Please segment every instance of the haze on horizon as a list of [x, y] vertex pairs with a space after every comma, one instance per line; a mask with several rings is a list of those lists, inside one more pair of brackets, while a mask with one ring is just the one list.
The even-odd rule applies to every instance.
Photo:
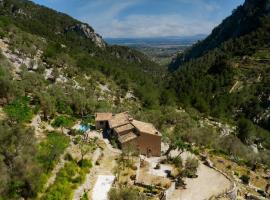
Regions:
[[130, 38], [153, 37], [176, 36], [189, 36], [201, 34], [209, 34], [213, 28], [219, 24], [225, 17], [229, 16], [236, 7], [243, 4], [244, 0], [165, 0], [83, 0], [33, 0], [34, 2], [68, 14], [77, 19], [87, 23], [94, 28], [96, 32], [106, 38]]

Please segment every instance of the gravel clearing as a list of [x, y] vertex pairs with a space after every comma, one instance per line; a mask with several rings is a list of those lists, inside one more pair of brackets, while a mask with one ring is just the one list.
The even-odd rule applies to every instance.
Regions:
[[150, 167], [148, 173], [152, 174], [151, 175], [163, 177], [167, 177], [167, 171], [172, 171], [173, 167], [168, 165], [162, 164], [160, 164], [160, 168], [159, 169], [155, 169], [155, 168], [160, 161], [162, 159], [159, 157], [154, 157], [148, 158], [144, 156], [141, 156], [141, 158], [147, 161], [150, 165]]
[[[185, 180], [186, 185], [186, 189], [177, 190], [176, 189], [168, 199], [169, 200], [203, 200], [208, 199], [213, 196], [219, 195], [228, 190], [231, 188], [232, 184], [224, 175], [213, 169], [206, 166], [200, 162], [197, 173], [198, 177], [193, 179], [187, 178]], [[186, 158], [190, 156], [195, 156], [188, 152], [185, 152], [181, 155], [184, 161]]]
[[114, 181], [115, 178], [116, 177], [112, 175], [108, 176], [103, 175], [99, 175], [96, 183], [93, 190], [92, 195], [92, 200], [108, 200], [108, 196], [107, 195]]

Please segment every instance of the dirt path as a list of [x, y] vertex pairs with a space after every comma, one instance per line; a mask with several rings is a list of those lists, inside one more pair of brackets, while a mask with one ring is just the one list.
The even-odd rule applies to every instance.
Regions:
[[230, 90], [229, 92], [230, 94], [236, 90], [238, 87], [239, 89], [239, 85], [240, 83], [241, 82], [237, 81], [236, 82]]
[[[202, 200], [209, 199], [210, 197], [219, 195], [230, 189], [232, 187], [232, 183], [222, 174], [213, 169], [206, 166], [200, 162], [197, 173], [198, 177], [199, 178], [192, 179], [188, 179], [190, 178], [185, 179], [186, 187], [186, 189], [177, 190], [173, 191], [171, 195], [168, 199], [171, 200]], [[192, 155], [189, 153], [184, 153], [182, 156], [183, 160]]]
[[[100, 149], [99, 152], [94, 153], [94, 155], [92, 159], [93, 166], [90, 171], [88, 175], [87, 173], [86, 180], [80, 187], [76, 189], [74, 193], [73, 200], [80, 200], [80, 198], [85, 194], [83, 193], [87, 193], [88, 197], [88, 199], [92, 199], [92, 191], [99, 175], [112, 175], [113, 173], [114, 168], [116, 165], [115, 159], [121, 152], [120, 150], [116, 149], [115, 149], [109, 144], [107, 140], [102, 138], [101, 134], [98, 133], [94, 131], [89, 132], [89, 137], [97, 137], [103, 141], [106, 145], [102, 152]], [[98, 159], [98, 165], [96, 162]]]

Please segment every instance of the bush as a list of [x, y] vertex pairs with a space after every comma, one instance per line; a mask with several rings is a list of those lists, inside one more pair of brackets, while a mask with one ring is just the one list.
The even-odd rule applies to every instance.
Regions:
[[250, 177], [247, 175], [242, 175], [240, 178], [244, 184], [247, 184], [245, 185], [249, 184]]
[[176, 166], [180, 168], [183, 167], [183, 162], [181, 157], [179, 156], [172, 158], [172, 163]]
[[81, 168], [91, 168], [92, 166], [92, 164], [90, 160], [82, 159], [84, 160], [80, 160], [78, 163]]
[[89, 200], [87, 194], [88, 193], [84, 193], [83, 197], [79, 200]]
[[192, 178], [196, 178], [198, 176], [196, 175], [199, 164], [199, 161], [195, 158], [188, 157], [185, 163], [185, 169], [183, 170], [182, 175], [184, 177]]
[[146, 200], [147, 198], [144, 194], [140, 193], [140, 191], [139, 190], [135, 188], [130, 186], [130, 187], [112, 188], [109, 192], [108, 194], [109, 200]]

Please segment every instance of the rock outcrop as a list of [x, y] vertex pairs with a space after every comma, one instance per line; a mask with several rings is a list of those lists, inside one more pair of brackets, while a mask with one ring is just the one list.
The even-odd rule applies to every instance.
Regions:
[[87, 24], [76, 24], [76, 25], [66, 28], [65, 32], [68, 32], [73, 31], [82, 36], [89, 39], [99, 47], [101, 48], [105, 48], [106, 46], [106, 44], [100, 35], [94, 32], [94, 30]]

